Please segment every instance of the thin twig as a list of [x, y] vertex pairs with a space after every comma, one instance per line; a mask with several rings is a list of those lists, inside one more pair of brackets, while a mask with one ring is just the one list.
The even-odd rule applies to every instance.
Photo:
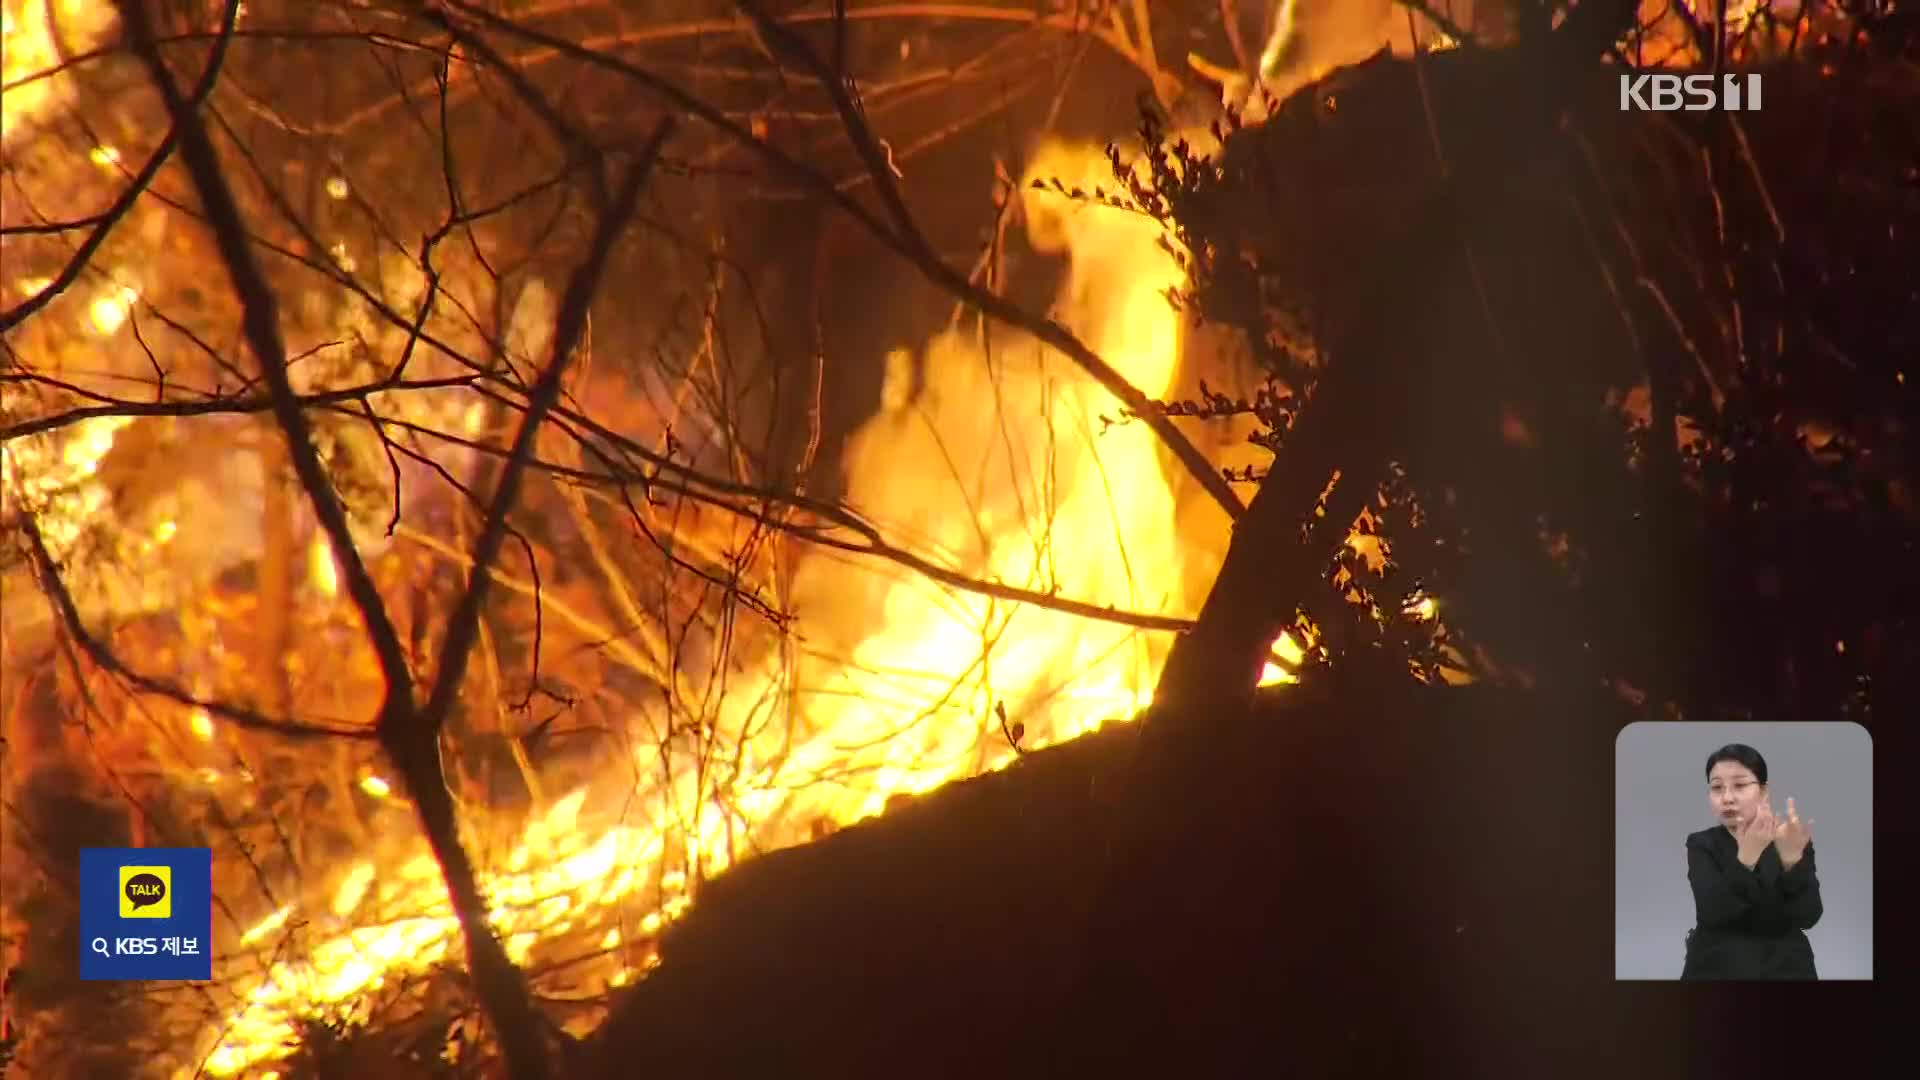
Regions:
[[[541, 608], [569, 624], [582, 637], [606, 649], [610, 658], [638, 675], [666, 685], [666, 672], [653, 658], [645, 655], [629, 641], [624, 627], [618, 630], [601, 624], [588, 615], [573, 607], [551, 590], [542, 590], [496, 565], [488, 573], [495, 583], [527, 598]], [[438, 556], [469, 571], [474, 567], [471, 555], [432, 535], [403, 524], [396, 531], [396, 537], [419, 545]]]
[[[880, 528], [846, 506], [772, 488], [758, 487], [703, 473], [669, 457], [657, 455], [587, 417], [556, 408], [555, 416], [608, 444], [655, 467], [643, 475], [605, 462], [607, 474], [588, 474], [546, 465], [549, 470], [582, 482], [621, 487], [639, 483], [665, 493], [680, 495], [743, 517], [768, 522], [809, 543], [854, 554], [880, 557], [959, 590], [1037, 606], [1071, 615], [1145, 629], [1183, 631], [1193, 626], [1187, 619], [1128, 611], [971, 577], [899, 547], [884, 538]], [[782, 505], [806, 512], [818, 524], [795, 522], [766, 508]], [[853, 532], [863, 543], [830, 534], [822, 525]], [[750, 509], [730, 501], [729, 497], [764, 504]]]
[[1758, 195], [1774, 231], [1776, 243], [1785, 245], [1785, 225], [1754, 155], [1743, 124], [1737, 114], [1727, 113], [1728, 118], [1743, 160], [1748, 169]]
[[281, 720], [215, 700], [200, 698], [167, 681], [135, 671], [86, 629], [72, 596], [32, 517], [24, 515], [20, 526], [43, 590], [59, 615], [65, 631], [88, 657], [98, 666], [117, 675], [139, 689], [190, 708], [200, 708], [246, 729], [293, 738], [332, 738], [371, 739], [374, 733], [370, 728], [329, 727]]
[[775, 20], [751, 0], [737, 0], [737, 6], [754, 22], [761, 38], [788, 60], [803, 68], [818, 81], [830, 98], [857, 152], [862, 157], [882, 202], [892, 218], [896, 237], [916, 251], [931, 253], [931, 247], [908, 208], [896, 182], [896, 176], [888, 155], [873, 134], [862, 110], [852, 97], [844, 80], [837, 76], [802, 39]]
[[1163, 108], [1171, 107], [1174, 95], [1162, 77], [1157, 58], [1147, 0], [1132, 0], [1131, 7], [1139, 59], [1148, 72], [1155, 94]]
[[[884, 155], [891, 174], [898, 176], [898, 166], [949, 139], [961, 131], [990, 117], [1031, 94], [1045, 82], [1049, 74], [1044, 71], [1017, 82], [1010, 88], [982, 102], [977, 108], [897, 148], [888, 146]], [[855, 189], [873, 181], [876, 175], [869, 170], [863, 170], [836, 185], [843, 191]]]
[[[172, 155], [182, 136], [181, 124], [177, 121], [160, 144], [112, 205], [101, 214], [85, 220], [93, 223], [92, 231], [52, 281], [29, 299], [0, 315], [0, 334], [10, 330], [50, 303], [75, 282], [119, 222], [124, 219]], [[239, 0], [229, 0], [207, 67], [182, 108], [195, 113], [206, 102], [218, 80], [237, 19]]]
[[430, 723], [445, 715], [459, 689], [490, 578], [488, 571], [505, 542], [508, 518], [526, 474], [539, 429], [560, 399], [564, 375], [585, 327], [588, 308], [599, 285], [613, 247], [627, 221], [636, 210], [640, 194], [674, 122], [670, 116], [660, 123], [602, 220], [589, 255], [570, 281], [557, 320], [553, 343], [553, 359], [529, 392], [523, 417], [495, 491], [483, 530], [475, 548], [474, 567], [448, 626], [436, 670], [436, 682], [422, 713]]
[[[1496, 359], [1505, 367], [1509, 355], [1502, 330], [1496, 317], [1475, 247], [1470, 240], [1463, 238], [1461, 244], [1469, 276]], [[1451, 185], [1453, 180], [1433, 103], [1422, 51], [1416, 47], [1413, 54], [1413, 65], [1423, 116], [1442, 185]], [[1406, 16], [1410, 35], [1417, 37], [1417, 25], [1410, 7]]]
[[[173, 115], [183, 160], [191, 175], [243, 311], [243, 330], [270, 390], [273, 412], [288, 440], [291, 462], [337, 555], [350, 594], [359, 610], [387, 681], [387, 695], [410, 694], [411, 682], [399, 641], [365, 565], [353, 543], [346, 516], [314, 446], [310, 428], [291, 383], [275, 297], [255, 261], [246, 228], [210, 137], [191, 104], [182, 98], [156, 44], [148, 10], [135, 0], [118, 0], [133, 47]], [[234, 19], [237, 3], [229, 3], [229, 20]]]
[[[1694, 360], [1699, 371], [1709, 390], [1713, 404], [1718, 409], [1723, 406], [1725, 395], [1710, 368], [1705, 357], [1687, 330], [1684, 323], [1659, 285], [1652, 277], [1643, 275], [1638, 278], [1637, 284], [1648, 293], [1664, 316], [1677, 338]], [[1664, 441], [1671, 434], [1663, 433], [1661, 437]]]
[[[454, 807], [446, 787], [438, 749], [438, 724], [415, 721], [444, 719], [448, 700], [437, 700], [439, 710], [423, 718], [416, 711], [405, 653], [378, 592], [352, 539], [346, 516], [312, 441], [311, 430], [291, 384], [274, 295], [254, 259], [246, 226], [205, 126], [179, 92], [156, 43], [150, 12], [140, 0], [121, 0], [118, 4], [130, 43], [172, 114], [184, 161], [242, 307], [244, 335], [261, 366], [294, 469], [320, 521], [379, 660], [386, 687], [377, 723], [381, 744], [403, 774], [463, 930], [474, 986], [499, 1040], [510, 1074], [518, 1080], [540, 1080], [549, 1073], [545, 1037], [523, 974], [507, 955], [493, 928], [469, 858], [459, 839]], [[505, 538], [504, 504], [487, 524], [495, 555]], [[636, 167], [629, 186], [632, 201], [653, 162], [651, 154]], [[444, 668], [439, 672], [442, 684], [459, 682]], [[558, 394], [557, 383], [546, 391], [546, 408]], [[465, 646], [461, 647], [456, 666], [465, 664]], [[535, 409], [528, 419], [535, 423], [544, 409]], [[473, 636], [470, 624], [464, 636], [468, 646]], [[564, 367], [562, 352], [553, 367]]]
[[[629, 78], [666, 99], [672, 106], [718, 129], [853, 218], [935, 284], [1001, 322], [1021, 330], [1072, 359], [1133, 413], [1139, 416], [1223, 510], [1237, 520], [1246, 510], [1237, 493], [1162, 410], [1067, 328], [973, 284], [964, 273], [946, 265], [926, 243], [902, 235], [827, 178], [786, 154], [770, 140], [756, 139], [747, 128], [680, 87], [635, 64], [505, 18], [463, 0], [447, 2], [479, 22]], [[884, 153], [876, 143], [861, 149], [870, 169], [886, 170]], [[891, 173], [875, 182], [890, 186]]]
[[[531, 81], [526, 74], [492, 48], [483, 38], [467, 33], [441, 12], [429, 9], [427, 17], [506, 81], [517, 97], [549, 127], [570, 158], [565, 167], [570, 170], [577, 165], [585, 165], [599, 207], [605, 209], [608, 197], [603, 170], [599, 167], [602, 157], [600, 150], [586, 134], [578, 130]], [[440, 79], [443, 139], [446, 135], [444, 124], [446, 93], [446, 77]], [[459, 212], [456, 205], [450, 212]]]
[[[55, 431], [99, 417], [161, 417], [178, 418], [223, 415], [243, 415], [270, 412], [275, 408], [271, 395], [256, 394], [233, 397], [210, 397], [198, 400], [133, 401], [113, 398], [40, 374], [0, 376], [0, 384], [11, 382], [32, 383], [101, 403], [80, 407], [0, 426], [0, 443]], [[472, 388], [482, 376], [463, 375], [431, 380], [395, 381], [386, 378], [379, 382], [297, 396], [295, 402], [298, 408], [331, 408], [363, 399], [369, 394], [393, 391]]]

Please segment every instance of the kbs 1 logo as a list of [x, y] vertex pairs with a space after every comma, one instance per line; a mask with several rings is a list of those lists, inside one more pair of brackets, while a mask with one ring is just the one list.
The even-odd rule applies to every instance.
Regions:
[[1682, 75], [1666, 73], [1620, 74], [1619, 101], [1621, 111], [1759, 111], [1762, 103], [1762, 78], [1760, 73], [1711, 75]]

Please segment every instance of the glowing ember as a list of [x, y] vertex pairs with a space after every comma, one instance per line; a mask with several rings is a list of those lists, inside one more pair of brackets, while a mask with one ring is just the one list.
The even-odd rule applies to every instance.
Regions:
[[338, 592], [338, 568], [329, 543], [323, 535], [317, 535], [308, 548], [308, 574], [310, 582], [326, 597], [335, 597]]
[[106, 294], [94, 300], [89, 309], [89, 320], [94, 329], [102, 335], [109, 335], [115, 332], [123, 325], [138, 294], [131, 288], [122, 286], [111, 290]]
[[1264, 666], [1258, 684], [1263, 687], [1298, 683], [1299, 679], [1293, 672], [1305, 661], [1306, 653], [1291, 633], [1283, 632], [1275, 642], [1272, 652], [1279, 662], [1270, 659]]

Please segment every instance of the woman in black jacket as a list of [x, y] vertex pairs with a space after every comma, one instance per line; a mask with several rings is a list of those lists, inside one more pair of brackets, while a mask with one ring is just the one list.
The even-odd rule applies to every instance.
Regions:
[[1750, 746], [1734, 743], [1714, 752], [1707, 760], [1709, 803], [1722, 824], [1687, 836], [1688, 873], [1696, 908], [1696, 926], [1688, 935], [1682, 980], [1733, 979], [1817, 979], [1812, 949], [1805, 932], [1820, 920], [1822, 908], [1811, 843], [1811, 819], [1802, 824], [1793, 800], [1788, 799], [1786, 819], [1776, 818], [1770, 805], [1766, 761]]

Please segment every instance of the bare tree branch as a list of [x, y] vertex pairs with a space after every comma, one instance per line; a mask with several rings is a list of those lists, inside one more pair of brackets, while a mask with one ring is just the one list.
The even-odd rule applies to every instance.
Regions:
[[[291, 463], [338, 558], [349, 594], [360, 612], [387, 683], [387, 701], [411, 697], [411, 681], [401, 646], [371, 577], [354, 544], [344, 512], [311, 439], [311, 431], [291, 383], [275, 297], [254, 258], [245, 225], [213, 145], [193, 106], [182, 98], [157, 47], [148, 9], [136, 0], [118, 0], [132, 44], [173, 117], [182, 157], [191, 175], [243, 311], [243, 330], [269, 387], [275, 415], [290, 444]], [[237, 18], [238, 0], [229, 0], [227, 22]]]
[[910, 258], [932, 256], [930, 245], [904, 201], [886, 152], [873, 135], [862, 109], [850, 95], [846, 77], [828, 64], [796, 34], [782, 25], [751, 0], [737, 0], [736, 4], [754, 23], [760, 35], [782, 58], [794, 63], [818, 81], [831, 100], [884, 205], [892, 219], [896, 237], [911, 247]]
[[47, 599], [54, 607], [66, 632], [96, 665], [119, 676], [137, 688], [191, 708], [200, 708], [246, 729], [297, 739], [330, 738], [371, 739], [375, 733], [371, 728], [330, 727], [279, 720], [240, 707], [194, 695], [168, 681], [133, 670], [108, 647], [88, 631], [69, 590], [31, 515], [23, 515], [20, 527], [27, 543], [28, 553]]
[[[118, 223], [124, 219], [172, 155], [182, 136], [181, 125], [177, 122], [110, 207], [99, 215], [49, 228], [52, 232], [90, 224], [92, 230], [53, 280], [27, 300], [0, 315], [0, 334], [10, 330], [49, 304], [76, 281]], [[223, 17], [222, 26], [203, 74], [183, 108], [195, 112], [205, 103], [217, 82], [237, 20], [238, 2], [230, 2]], [[33, 226], [8, 232], [33, 231]]]
[[552, 361], [529, 391], [527, 407], [499, 479], [475, 553], [467, 584], [447, 628], [436, 671], [435, 684], [421, 718], [434, 727], [442, 722], [459, 689], [476, 635], [480, 611], [490, 580], [489, 570], [504, 544], [509, 514], [533, 457], [537, 431], [559, 401], [566, 369], [574, 357], [585, 327], [589, 306], [604, 273], [608, 257], [627, 220], [633, 216], [641, 191], [674, 122], [669, 116], [656, 129], [599, 226], [588, 256], [569, 282], [556, 323]]
[[[98, 394], [39, 374], [0, 376], [0, 382], [32, 383], [71, 393], [101, 404], [73, 408], [0, 426], [0, 442], [53, 432], [92, 419], [104, 417], [194, 417], [220, 415], [244, 415], [272, 411], [276, 405], [271, 395], [252, 394], [232, 397], [213, 396], [198, 400], [168, 399], [144, 402], [118, 399]], [[379, 382], [296, 396], [295, 401], [298, 408], [332, 408], [376, 393], [472, 387], [487, 377], [475, 374], [435, 379], [410, 380], [384, 379]]]
[[[416, 708], [405, 654], [374, 583], [353, 542], [347, 519], [312, 441], [311, 431], [292, 386], [273, 293], [253, 257], [247, 230], [206, 128], [179, 92], [157, 46], [149, 13], [139, 0], [120, 0], [119, 7], [132, 44], [173, 117], [183, 156], [243, 310], [243, 332], [262, 367], [293, 466], [322, 524], [379, 660], [386, 686], [377, 724], [381, 743], [403, 773], [463, 930], [476, 991], [498, 1037], [511, 1074], [518, 1080], [539, 1080], [549, 1073], [545, 1038], [524, 975], [509, 958], [494, 931], [470, 861], [459, 840], [452, 799], [446, 788], [436, 738], [451, 697], [437, 687], [435, 710], [422, 717]], [[603, 225], [586, 272], [576, 279], [567, 309], [583, 324], [586, 304], [621, 221], [610, 217]], [[518, 442], [526, 444], [557, 393], [570, 338], [540, 388], [547, 404], [531, 410]], [[504, 516], [516, 483], [504, 483], [488, 528], [491, 544], [476, 561], [476, 570], [484, 569], [505, 539]], [[629, 215], [667, 129], [664, 125], [649, 152], [635, 167], [622, 197]], [[447, 654], [454, 669], [462, 668], [472, 635], [452, 633]], [[480, 590], [471, 582], [464, 607], [477, 610]], [[442, 669], [439, 686], [458, 686], [458, 672]], [[229, 3], [228, 21], [234, 18], [238, 3]]]
[[[588, 177], [600, 206], [604, 209], [608, 199], [604, 174], [598, 166], [602, 156], [597, 146], [587, 135], [576, 128], [531, 81], [526, 75], [495, 50], [482, 38], [466, 32], [442, 13], [433, 12], [428, 16], [453, 38], [501, 76], [528, 108], [546, 124], [565, 148], [570, 159], [565, 167], [569, 170], [580, 165], [588, 166]], [[446, 108], [446, 94], [443, 80], [440, 97], [443, 122]], [[459, 214], [458, 205], [450, 208], [450, 214]]]
[[[1067, 328], [979, 287], [963, 272], [948, 266], [911, 233], [902, 234], [829, 180], [765, 140], [755, 138], [747, 128], [675, 84], [631, 62], [515, 22], [461, 0], [448, 0], [449, 5], [479, 22], [507, 34], [517, 36], [586, 63], [624, 75], [666, 99], [669, 103], [732, 137], [803, 186], [843, 210], [933, 282], [989, 316], [1026, 333], [1069, 357], [1146, 423], [1214, 500], [1236, 521], [1246, 508], [1223, 476], [1151, 400]], [[875, 145], [858, 147], [867, 162], [879, 161], [885, 173], [884, 152]], [[889, 183], [891, 175], [874, 177], [877, 183]]]

